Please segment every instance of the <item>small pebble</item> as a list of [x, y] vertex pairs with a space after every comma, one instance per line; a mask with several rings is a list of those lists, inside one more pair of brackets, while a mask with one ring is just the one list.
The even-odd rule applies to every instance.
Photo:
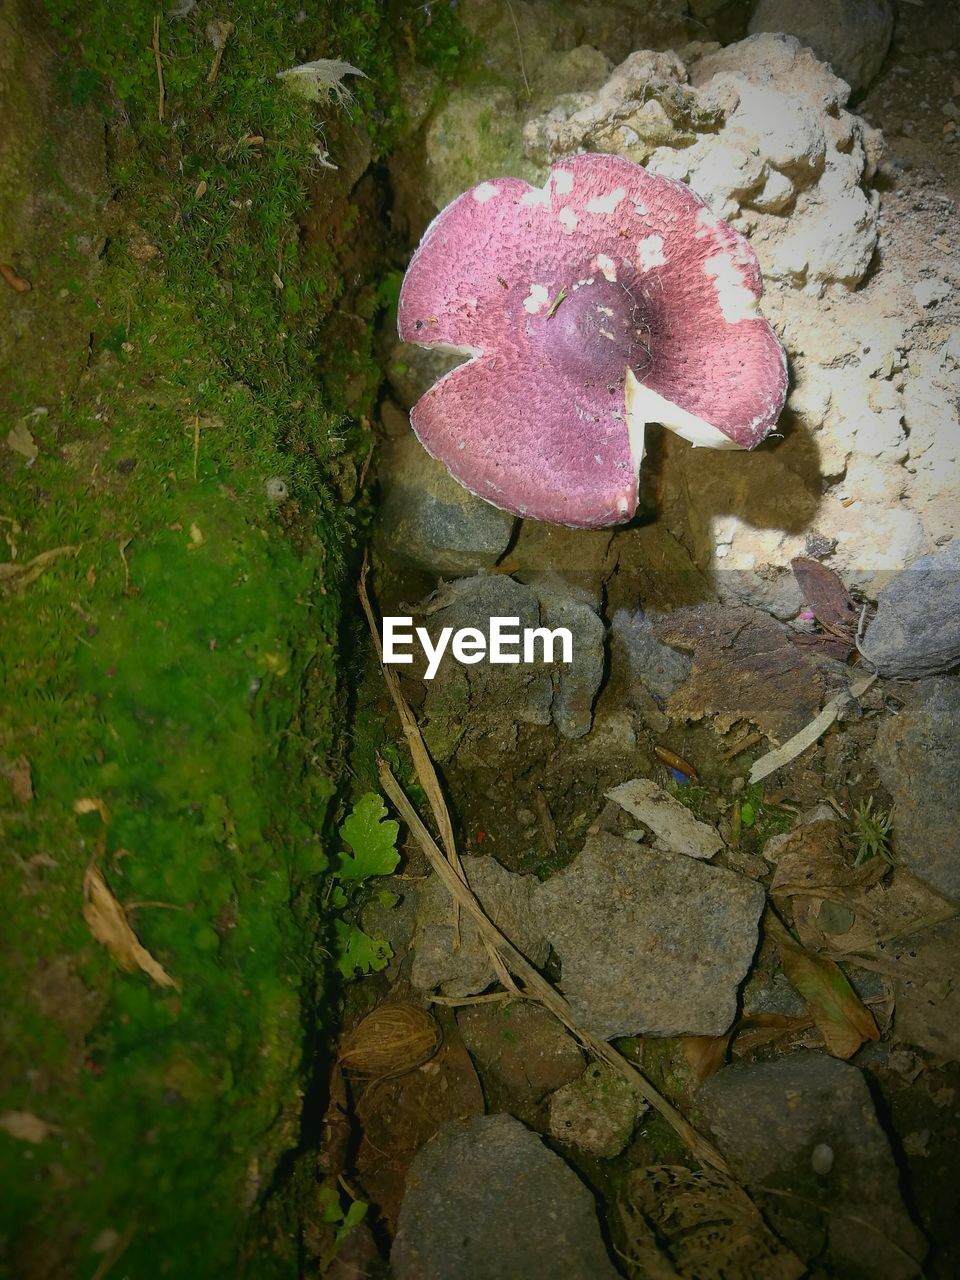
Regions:
[[818, 1176], [827, 1176], [833, 1168], [835, 1158], [833, 1150], [829, 1145], [821, 1143], [815, 1146], [811, 1154], [811, 1167]]

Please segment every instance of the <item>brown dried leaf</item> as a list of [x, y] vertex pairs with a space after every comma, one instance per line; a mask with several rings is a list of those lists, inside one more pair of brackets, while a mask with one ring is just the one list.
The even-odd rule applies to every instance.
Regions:
[[859, 945], [872, 942], [875, 934], [873, 915], [865, 896], [869, 888], [885, 875], [889, 868], [880, 858], [857, 867], [845, 855], [842, 829], [838, 821], [819, 820], [804, 824], [788, 835], [778, 850], [777, 863], [770, 892], [779, 907], [788, 900], [792, 909], [794, 925], [804, 947], [811, 951], [830, 950], [846, 945], [847, 935]]
[[843, 1059], [851, 1057], [866, 1040], [879, 1040], [879, 1031], [872, 1014], [865, 1007], [836, 963], [826, 957], [813, 955], [800, 947], [772, 912], [767, 911], [766, 931], [778, 945], [784, 974], [803, 998], [830, 1053]]
[[833, 570], [816, 561], [803, 557], [796, 557], [791, 562], [791, 567], [806, 603], [821, 623], [828, 627], [835, 627], [850, 634], [851, 638], [855, 635], [859, 618], [859, 611], [853, 599], [840, 578]]
[[36, 1144], [41, 1143], [51, 1136], [63, 1132], [62, 1127], [46, 1121], [29, 1112], [19, 1111], [8, 1111], [0, 1116], [0, 1129], [15, 1139]]
[[30, 762], [26, 756], [21, 754], [8, 769], [0, 771], [6, 773], [9, 779], [14, 798], [19, 804], [27, 804], [33, 800], [34, 795]]
[[733, 1032], [720, 1036], [692, 1036], [683, 1038], [680, 1043], [694, 1083], [698, 1086], [719, 1070], [724, 1064]]
[[25, 562], [8, 562], [0, 563], [0, 591], [18, 592], [23, 590], [39, 577], [50, 562], [60, 556], [68, 554], [74, 555], [79, 552], [79, 548], [70, 544], [45, 551]]
[[107, 948], [120, 968], [127, 973], [140, 969], [156, 982], [158, 986], [180, 990], [180, 986], [141, 944], [129, 924], [123, 908], [112, 894], [97, 866], [91, 863], [84, 877], [84, 919], [96, 939]]

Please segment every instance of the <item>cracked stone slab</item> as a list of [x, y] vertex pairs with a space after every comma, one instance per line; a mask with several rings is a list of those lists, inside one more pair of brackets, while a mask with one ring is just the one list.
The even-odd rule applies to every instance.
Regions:
[[567, 1280], [617, 1280], [602, 1239], [593, 1195], [561, 1158], [548, 1149], [538, 1135], [507, 1114], [498, 1114], [447, 1125], [418, 1152], [410, 1171], [391, 1256], [392, 1273], [397, 1280], [554, 1280], [561, 1275]]
[[561, 986], [579, 1024], [604, 1040], [625, 1035], [721, 1035], [736, 1017], [738, 987], [746, 975], [757, 944], [758, 923], [766, 895], [759, 885], [729, 870], [714, 867], [681, 854], [653, 850], [604, 832], [589, 838], [575, 861], [536, 890], [542, 926], [561, 962]]

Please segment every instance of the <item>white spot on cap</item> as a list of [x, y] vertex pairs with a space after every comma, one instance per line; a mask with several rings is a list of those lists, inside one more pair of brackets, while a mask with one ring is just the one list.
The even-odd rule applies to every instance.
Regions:
[[576, 213], [571, 207], [565, 206], [559, 213], [559, 221], [564, 231], [569, 234], [575, 230], [578, 220]]
[[550, 195], [548, 189], [544, 188], [535, 188], [525, 193], [520, 199], [520, 204], [524, 206], [550, 205]]
[[483, 182], [476, 187], [473, 192], [473, 196], [476, 201], [483, 203], [498, 195], [498, 189], [493, 183], [487, 182]]
[[608, 317], [613, 317], [614, 313], [612, 309], [599, 303], [596, 308], [597, 312]]
[[622, 496], [618, 500], [618, 509], [621, 514], [627, 514], [629, 507], [628, 500]]
[[574, 182], [573, 174], [570, 171], [561, 169], [554, 169], [552, 173], [554, 189], [557, 194], [568, 194], [573, 190]]
[[611, 258], [604, 254], [598, 254], [594, 261], [595, 265], [609, 282], [615, 282], [617, 278], [616, 268], [615, 264]]
[[699, 210], [696, 216], [696, 221], [698, 225], [698, 229], [695, 234], [695, 238], [702, 239], [712, 232], [716, 232], [721, 220], [714, 215], [709, 208], [705, 206]]
[[595, 454], [594, 459], [598, 464], [602, 464], [602, 456], [599, 454]]
[[663, 251], [664, 243], [663, 237], [656, 235], [650, 235], [639, 241], [637, 245], [637, 256], [639, 265], [642, 271], [647, 271], [664, 265], [666, 261]]
[[718, 302], [724, 319], [731, 323], [738, 323], [744, 320], [756, 318], [757, 299], [754, 293], [745, 282], [743, 272], [728, 253], [717, 253], [704, 261], [704, 270], [715, 282]]
[[614, 341], [616, 336], [608, 330], [601, 327], [599, 330], [600, 334], [609, 340]]
[[612, 214], [625, 197], [626, 193], [624, 187], [619, 187], [605, 195], [592, 198], [586, 205], [587, 213]]
[[639, 201], [634, 201], [634, 209], [637, 215], [642, 217], [648, 214], [648, 207]]
[[525, 310], [531, 314], [536, 314], [544, 308], [549, 302], [549, 293], [545, 286], [537, 284], [532, 284], [529, 295], [524, 300], [523, 305]]

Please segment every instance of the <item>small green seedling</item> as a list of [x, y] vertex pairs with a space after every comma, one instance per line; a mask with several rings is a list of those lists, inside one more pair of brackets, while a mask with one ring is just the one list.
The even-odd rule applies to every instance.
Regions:
[[892, 819], [889, 811], [873, 811], [873, 796], [859, 805], [854, 817], [858, 846], [855, 862], [857, 866], [878, 855], [892, 865], [893, 860], [889, 842], [892, 829]]

